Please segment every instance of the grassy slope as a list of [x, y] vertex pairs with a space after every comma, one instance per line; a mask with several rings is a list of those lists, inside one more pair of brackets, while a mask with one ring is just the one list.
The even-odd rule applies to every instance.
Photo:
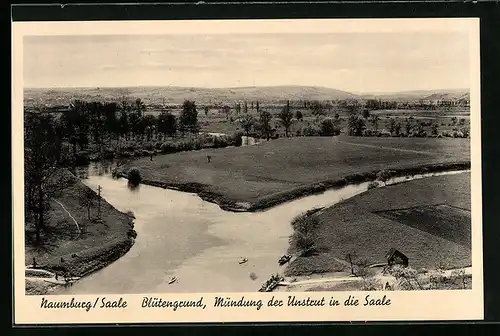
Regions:
[[[78, 235], [78, 231], [73, 221], [58, 203], [51, 201], [50, 208], [47, 218], [47, 227], [42, 237], [44, 243], [42, 247], [35, 247], [33, 243], [34, 235], [32, 227], [27, 223], [25, 263], [31, 265], [34, 257], [39, 265], [48, 269], [53, 269], [64, 265], [73, 276], [82, 276], [98, 269], [115, 260], [125, 253], [133, 245], [133, 240], [129, 235], [133, 225], [129, 216], [117, 210], [103, 199], [101, 201], [101, 208], [103, 223], [95, 221], [97, 209], [93, 207], [91, 213], [92, 220], [88, 220], [86, 208], [82, 206], [78, 196], [87, 186], [73, 176], [68, 173], [66, 177], [67, 185], [55, 199], [59, 200], [82, 227], [86, 227], [85, 233]], [[61, 256], [65, 261], [61, 265]], [[71, 256], [76, 253], [76, 257]]]
[[329, 208], [319, 215], [321, 223], [315, 234], [316, 247], [323, 252], [317, 256], [313, 256], [306, 258], [299, 258], [291, 264], [288, 273], [293, 275], [306, 274], [313, 272], [335, 271], [330, 264], [333, 258], [345, 259], [345, 254], [354, 251], [358, 254], [360, 260], [367, 260], [371, 263], [385, 262], [384, 255], [392, 247], [398, 249], [409, 257], [410, 265], [415, 268], [435, 268], [441, 264], [448, 268], [471, 266], [471, 253], [470, 249], [447, 240], [374, 214], [373, 211], [402, 208], [421, 205], [444, 203], [450, 205], [470, 210], [470, 174], [465, 173], [456, 175], [440, 176], [411, 181], [400, 184], [372, 190], [354, 197]]
[[[351, 174], [375, 171], [387, 168], [405, 168], [420, 165], [464, 161], [470, 161], [470, 144], [468, 139], [404, 138], [365, 138], [343, 137], [302, 137], [298, 138], [279, 139], [248, 147], [203, 150], [156, 156], [152, 162], [148, 157], [130, 163], [125, 169], [131, 166], [138, 167], [144, 179], [162, 182], [169, 185], [192, 183], [199, 183], [203, 185], [203, 190], [221, 195], [225, 198], [233, 201], [254, 203], [280, 197], [282, 193], [296, 190], [317, 182], [339, 179]], [[207, 154], [212, 155], [212, 162], [208, 163], [206, 158]]]

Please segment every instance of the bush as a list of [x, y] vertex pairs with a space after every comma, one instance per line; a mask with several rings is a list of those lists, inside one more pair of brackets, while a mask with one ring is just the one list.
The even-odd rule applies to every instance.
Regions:
[[135, 185], [141, 184], [140, 183], [142, 179], [140, 172], [138, 168], [133, 167], [129, 169], [127, 173], [127, 177], [130, 184]]
[[321, 132], [320, 131], [319, 129], [311, 125], [308, 125], [302, 129], [302, 134], [305, 136], [319, 136]]
[[384, 183], [384, 184], [395, 175], [395, 171], [391, 170], [382, 170], [377, 173], [377, 180], [378, 180]]
[[384, 129], [377, 134], [380, 137], [390, 137], [391, 135], [392, 134], [388, 131]]
[[338, 135], [340, 134], [340, 130], [331, 119], [324, 119], [321, 123], [321, 127], [320, 132], [322, 136], [333, 136]]
[[378, 187], [378, 183], [374, 181], [373, 181], [369, 183], [367, 188], [368, 190], [373, 189]]

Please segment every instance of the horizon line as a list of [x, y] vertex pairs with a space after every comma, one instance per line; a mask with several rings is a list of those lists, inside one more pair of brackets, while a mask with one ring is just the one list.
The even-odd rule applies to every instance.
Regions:
[[456, 88], [441, 88], [419, 89], [406, 89], [395, 91], [369, 91], [365, 92], [349, 91], [344, 89], [340, 89], [319, 85], [309, 85], [287, 84], [282, 85], [273, 85], [251, 86], [216, 87], [190, 86], [162, 85], [149, 85], [127, 86], [61, 86], [47, 87], [43, 86], [37, 87], [38, 86], [24, 87], [23, 90], [38, 89], [52, 90], [71, 89], [123, 89], [146, 88], [167, 88], [190, 89], [224, 90], [237, 89], [264, 88], [294, 87], [313, 88], [320, 88], [334, 90], [358, 96], [367, 95], [381, 95], [402, 93], [417, 92], [442, 91], [466, 91], [470, 93], [470, 88], [462, 88], [464, 87]]

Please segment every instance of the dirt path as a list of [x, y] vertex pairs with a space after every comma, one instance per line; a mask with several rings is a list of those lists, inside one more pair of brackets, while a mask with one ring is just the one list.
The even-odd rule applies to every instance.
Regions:
[[394, 151], [405, 152], [421, 154], [430, 155], [446, 156], [450, 156], [449, 154], [443, 153], [433, 152], [427, 151], [423, 151], [407, 149], [398, 148], [382, 146], [358, 143], [351, 142], [339, 140], [336, 140], [336, 142], [341, 143], [357, 146], [364, 147], [380, 149], [385, 149]]
[[66, 212], [73, 221], [75, 224], [77, 228], [78, 234], [81, 234], [81, 230], [79, 225], [75, 218], [71, 215], [71, 214], [65, 207], [61, 202], [55, 199], [53, 200], [60, 205], [62, 209]]
[[[350, 276], [345, 276], [333, 275], [329, 276], [319, 275], [318, 276], [311, 278], [303, 280], [293, 281], [295, 282], [284, 281], [279, 284], [281, 286], [293, 287], [298, 286], [316, 284], [322, 284], [334, 282], [357, 281], [361, 281], [364, 279], [360, 277]], [[373, 277], [377, 280], [382, 282], [386, 282], [390, 284], [394, 282], [395, 278], [390, 275], [386, 275], [382, 273], [378, 273]], [[441, 273], [442, 275], [447, 277], [452, 276], [453, 272], [462, 270], [468, 275], [472, 274], [472, 267], [466, 267], [466, 268], [446, 270]], [[436, 270], [431, 273], [438, 273]]]

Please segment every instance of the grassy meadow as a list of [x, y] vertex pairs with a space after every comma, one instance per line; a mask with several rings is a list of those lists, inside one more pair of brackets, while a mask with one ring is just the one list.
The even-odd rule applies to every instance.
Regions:
[[[317, 214], [319, 222], [312, 235], [315, 248], [320, 254], [303, 257], [298, 257], [287, 269], [288, 275], [305, 275], [313, 273], [332, 272], [339, 271], [338, 259], [346, 262], [346, 255], [351, 254], [359, 261], [367, 262], [367, 264], [386, 263], [385, 255], [390, 248], [396, 248], [409, 258], [409, 265], [416, 269], [426, 268], [431, 269], [441, 268], [447, 269], [471, 266], [470, 232], [471, 228], [470, 211], [471, 207], [470, 184], [470, 173], [438, 176], [415, 180], [371, 190], [339, 203]], [[419, 217], [420, 225], [412, 225], [403, 218], [380, 216], [380, 211], [414, 208], [422, 205]], [[469, 212], [468, 216], [448, 216], [440, 221], [436, 221], [436, 214], [429, 205], [443, 204], [456, 209], [455, 215]], [[464, 237], [457, 239], [457, 232], [462, 232]]]
[[[121, 168], [125, 171], [131, 167], [138, 168], [144, 180], [164, 183], [168, 186], [176, 186], [197, 183], [203, 191], [219, 195], [232, 202], [251, 204], [264, 203], [268, 200], [282, 197], [291, 199], [290, 194], [314, 184], [341, 179], [349, 175], [367, 173], [389, 168], [396, 169], [427, 165], [458, 162], [469, 162], [470, 144], [469, 139], [429, 138], [407, 138], [347, 137], [303, 137], [281, 138], [253, 146], [215, 149], [208, 149], [155, 156], [153, 160], [149, 158], [142, 158], [129, 163]], [[207, 155], [211, 155], [211, 163], [207, 159]]]

